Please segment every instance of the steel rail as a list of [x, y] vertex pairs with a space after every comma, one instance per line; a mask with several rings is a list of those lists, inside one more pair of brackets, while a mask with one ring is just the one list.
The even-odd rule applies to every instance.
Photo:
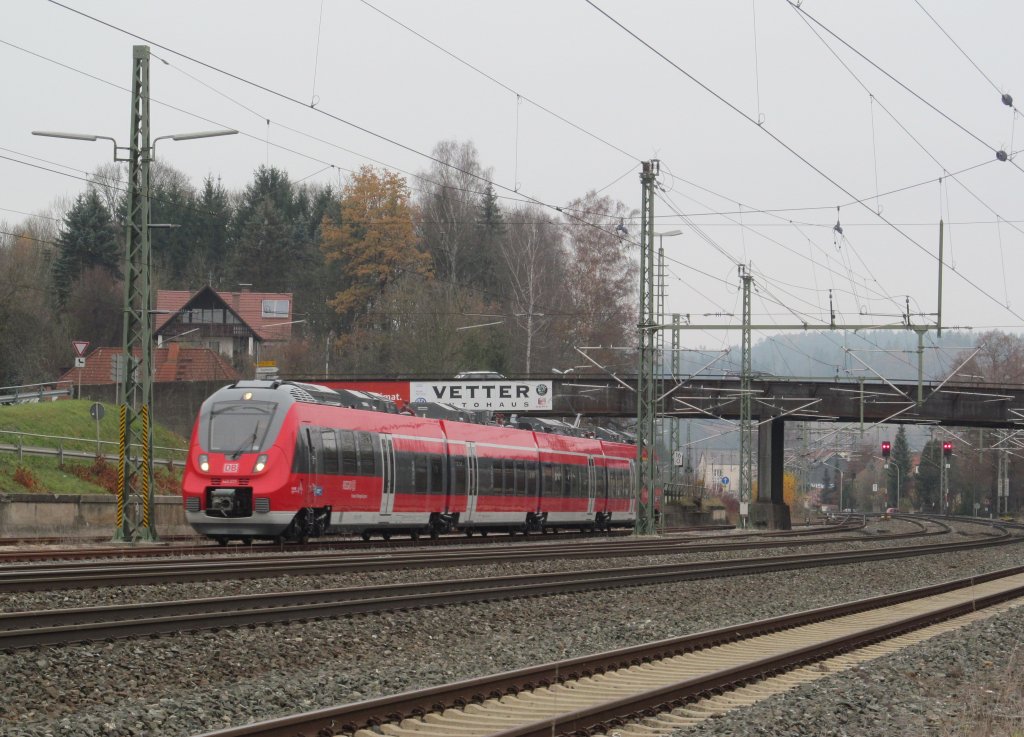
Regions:
[[941, 553], [1024, 542], [1024, 538], [1005, 535], [999, 538], [903, 548], [786, 556], [769, 559], [749, 559], [559, 573], [467, 579], [209, 598], [181, 601], [8, 613], [0, 615], [0, 650], [228, 627], [350, 616], [356, 614], [659, 584], [704, 578], [754, 574]]
[[[822, 608], [815, 609], [582, 657], [563, 660], [454, 683], [209, 732], [197, 737], [291, 737], [314, 734], [352, 734], [361, 729], [379, 732], [382, 724], [444, 711], [566, 682], [603, 674], [758, 636], [938, 595], [1024, 573], [1022, 566], [988, 574]], [[913, 616], [863, 632], [794, 650], [784, 655], [721, 670], [622, 699], [494, 733], [494, 737], [548, 737], [565, 734], [605, 734], [631, 716], [658, 712], [683, 704], [709, 692], [732, 687], [869, 643], [1023, 595], [1023, 585], [1002, 592], [975, 598], [927, 615]]]
[[[492, 564], [513, 561], [563, 560], [758, 549], [858, 542], [863, 538], [847, 538], [780, 540], [748, 540], [740, 542], [719, 538], [719, 542], [696, 542], [684, 539], [628, 540], [581, 546], [550, 544], [505, 548], [495, 551], [470, 552], [463, 550], [437, 551], [371, 551], [324, 555], [277, 555], [246, 558], [232, 557], [198, 561], [185, 561], [174, 559], [149, 561], [144, 565], [116, 561], [3, 566], [0, 570], [0, 592], [88, 588], [269, 577], [281, 575], [319, 575], [415, 568]], [[904, 539], [928, 535], [946, 534], [944, 530], [874, 536], [871, 540]]]
[[[427, 537], [417, 539], [397, 538], [389, 540], [323, 539], [302, 545], [272, 543], [245, 545], [220, 546], [212, 543], [184, 546], [165, 546], [161, 545], [40, 549], [26, 550], [0, 550], [0, 564], [22, 562], [92, 558], [138, 558], [155, 557], [223, 555], [232, 551], [245, 555], [273, 551], [303, 552], [333, 550], [403, 549], [410, 547], [440, 547], [507, 543], [526, 544], [530, 541], [541, 540], [567, 541], [576, 539], [595, 540], [633, 536], [633, 531], [628, 528], [601, 532], [563, 532], [535, 535], [514, 535], [503, 533], [469, 536], [452, 533], [435, 539]], [[803, 529], [731, 534], [729, 539], [760, 538], [795, 538], [835, 534], [864, 528], [865, 522], [862, 515], [856, 515], [859, 521], [847, 520], [839, 524]], [[78, 538], [65, 536], [55, 537], [0, 537], [0, 547], [31, 544], [106, 543], [110, 538]], [[728, 532], [736, 528], [732, 525], [707, 525], [665, 529], [664, 533]], [[198, 540], [200, 535], [186, 536], [162, 536], [161, 541]], [[716, 539], [719, 535], [703, 535], [687, 539]]]

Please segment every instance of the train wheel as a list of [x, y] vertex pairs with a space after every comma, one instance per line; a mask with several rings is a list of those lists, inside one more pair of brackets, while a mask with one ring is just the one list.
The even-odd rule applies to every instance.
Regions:
[[431, 539], [435, 539], [435, 540], [439, 538], [440, 534], [439, 530], [435, 527], [431, 527], [429, 535]]
[[368, 531], [362, 531], [361, 536], [362, 540], [368, 542], [371, 538], [371, 533]]
[[418, 530], [414, 530], [410, 532], [410, 536], [412, 540], [417, 541], [420, 537], [420, 533]]
[[466, 537], [472, 537], [473, 535], [473, 531], [470, 529], [466, 529], [465, 532]]
[[487, 537], [488, 535], [488, 530], [484, 529], [483, 528], [480, 532], [481, 536], [483, 537]]
[[241, 538], [241, 542], [242, 544], [247, 546], [251, 546], [253, 541], [252, 537], [247, 536]]
[[383, 531], [381, 535], [383, 540], [385, 541], [389, 541], [391, 537], [391, 532], [389, 531]]
[[218, 545], [222, 547], [226, 546], [229, 538], [222, 536], [217, 536], [215, 539]]

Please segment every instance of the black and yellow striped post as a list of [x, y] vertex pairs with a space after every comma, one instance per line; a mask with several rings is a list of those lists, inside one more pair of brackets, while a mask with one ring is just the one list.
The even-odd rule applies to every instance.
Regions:
[[142, 428], [143, 437], [148, 440], [142, 445], [141, 459], [143, 468], [147, 469], [147, 472], [142, 474], [141, 482], [142, 512], [141, 526], [138, 531], [138, 538], [144, 540], [156, 540], [157, 536], [152, 516], [153, 490], [152, 481], [153, 477], [152, 456], [152, 429], [149, 416], [149, 406], [143, 406], [141, 410]]
[[127, 460], [126, 445], [126, 423], [127, 409], [126, 404], [121, 404], [119, 412], [119, 452], [116, 497], [116, 516], [114, 536], [114, 540], [131, 540], [131, 530], [126, 520], [125, 509], [125, 503], [126, 489], [125, 485]]

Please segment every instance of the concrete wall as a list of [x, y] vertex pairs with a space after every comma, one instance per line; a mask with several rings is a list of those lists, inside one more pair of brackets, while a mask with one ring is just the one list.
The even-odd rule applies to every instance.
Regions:
[[[102, 537], [108, 534], [113, 535], [116, 515], [116, 499], [112, 495], [0, 494], [0, 538], [33, 537]], [[185, 521], [181, 498], [177, 496], [159, 496], [154, 498], [153, 511], [157, 535], [177, 536], [195, 534]]]

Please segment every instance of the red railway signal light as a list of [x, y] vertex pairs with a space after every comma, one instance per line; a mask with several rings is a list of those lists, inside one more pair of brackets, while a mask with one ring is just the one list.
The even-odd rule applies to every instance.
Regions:
[[883, 441], [881, 444], [881, 450], [883, 458], [889, 458], [891, 451], [891, 443], [888, 441]]
[[951, 441], [944, 441], [942, 445], [942, 449], [944, 457], [951, 457], [953, 449], [953, 445]]

